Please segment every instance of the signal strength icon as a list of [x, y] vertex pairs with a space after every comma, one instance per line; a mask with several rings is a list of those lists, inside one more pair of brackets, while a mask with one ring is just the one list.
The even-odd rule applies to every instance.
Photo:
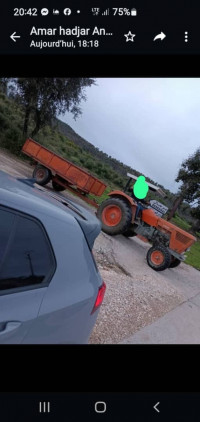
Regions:
[[102, 14], [104, 16], [108, 16], [109, 14], [109, 8], [105, 10]]

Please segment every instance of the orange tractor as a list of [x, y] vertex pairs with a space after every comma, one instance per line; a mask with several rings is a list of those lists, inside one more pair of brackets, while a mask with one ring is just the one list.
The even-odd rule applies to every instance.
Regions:
[[[147, 262], [150, 267], [157, 271], [161, 271], [167, 268], [173, 268], [178, 266], [185, 259], [184, 254], [197, 239], [190, 234], [162, 218], [155, 213], [153, 209], [137, 200], [130, 196], [131, 183], [138, 178], [128, 173], [129, 178], [124, 191], [113, 191], [109, 193], [110, 198], [101, 203], [97, 211], [97, 217], [102, 221], [102, 230], [109, 235], [115, 235], [122, 234], [127, 237], [139, 235], [145, 237], [153, 246], [147, 251]], [[163, 196], [167, 195], [157, 186], [148, 183], [149, 189]], [[141, 205], [143, 209], [138, 212]]]

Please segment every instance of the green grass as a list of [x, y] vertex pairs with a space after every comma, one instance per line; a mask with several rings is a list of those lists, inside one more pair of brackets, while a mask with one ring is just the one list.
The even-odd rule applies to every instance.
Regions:
[[95, 199], [95, 200], [99, 206], [103, 201], [104, 201], [109, 198], [108, 193], [112, 190], [108, 185], [107, 187], [101, 196], [99, 197], [92, 194], [89, 194], [88, 197], [90, 199]]
[[200, 241], [196, 241], [191, 247], [190, 251], [186, 252], [186, 258], [185, 263], [190, 265], [197, 269], [198, 270], [200, 270]]
[[[186, 252], [185, 257], [186, 255], [186, 258], [185, 263], [192, 266], [198, 270], [200, 270], [200, 242], [199, 237], [200, 239], [200, 235], [199, 233], [195, 233], [196, 238], [197, 236], [198, 241], [196, 242], [191, 246], [190, 251]], [[191, 230], [191, 225], [184, 219], [177, 215], [169, 222], [171, 222], [179, 227], [184, 230], [188, 232]]]
[[186, 231], [189, 231], [191, 229], [191, 225], [184, 219], [180, 218], [182, 217], [177, 216], [173, 217], [170, 221], [172, 223], [176, 225], [182, 229]]

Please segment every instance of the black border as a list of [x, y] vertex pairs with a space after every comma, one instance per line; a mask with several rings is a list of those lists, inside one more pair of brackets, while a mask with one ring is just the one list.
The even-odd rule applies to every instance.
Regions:
[[38, 56], [1, 56], [0, 76], [9, 77], [64, 77], [68, 76], [73, 77], [123, 77], [188, 77], [200, 77], [200, 56], [167, 55], [163, 56], [154, 55], [144, 56], [140, 55], [128, 56], [104, 56], [106, 55], [98, 56], [72, 56], [68, 55], [64, 56], [36, 55]]
[[8, 369], [8, 374], [1, 377], [1, 391], [25, 391], [29, 392], [38, 391], [44, 392], [71, 391], [80, 391], [87, 392], [88, 388], [92, 391], [106, 391], [110, 392], [139, 391], [149, 392], [156, 391], [162, 392], [168, 390], [172, 392], [199, 391], [199, 347], [181, 345], [177, 346], [163, 345], [157, 346], [153, 345], [147, 346], [133, 345], [74, 345], [60, 346], [56, 345], [36, 346], [1, 346], [1, 360], [5, 361]]

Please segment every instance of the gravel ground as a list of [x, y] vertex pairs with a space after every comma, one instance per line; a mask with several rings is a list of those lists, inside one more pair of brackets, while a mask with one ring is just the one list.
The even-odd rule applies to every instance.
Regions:
[[149, 324], [175, 307], [185, 299], [172, 287], [167, 286], [167, 282], [160, 287], [158, 280], [152, 280], [152, 278], [147, 276], [140, 279], [136, 276], [131, 278], [123, 275], [118, 275], [116, 281], [116, 272], [113, 270], [105, 270], [101, 269], [101, 274], [107, 285], [107, 291], [97, 322], [90, 339], [90, 343], [104, 343], [115, 344], [128, 337], [143, 327]]
[[[94, 253], [101, 275], [107, 286], [105, 297], [98, 316], [97, 321], [89, 341], [90, 344], [103, 344], [107, 343], [112, 344], [119, 343], [136, 332], [186, 301], [190, 298], [200, 293], [200, 272], [189, 266], [183, 263], [178, 267], [173, 269], [168, 269], [162, 272], [155, 272], [146, 263], [146, 254], [150, 245], [144, 242], [136, 237], [128, 239], [123, 236], [108, 236], [102, 231], [95, 242], [94, 249]], [[29, 164], [18, 159], [5, 151], [1, 150], [0, 155], [0, 169], [16, 177], [32, 177], [33, 168]], [[71, 198], [93, 212], [97, 211], [77, 197], [77, 199], [67, 191], [61, 193]], [[51, 183], [46, 187], [51, 188]]]
[[[131, 335], [143, 327], [152, 322], [185, 301], [186, 298], [179, 288], [174, 287], [166, 280], [161, 278], [159, 273], [152, 271], [145, 262], [141, 272], [140, 270], [138, 274], [138, 267], [134, 269], [135, 265], [134, 255], [128, 269], [120, 263], [119, 259], [116, 263], [116, 254], [113, 249], [117, 240], [109, 237], [101, 233], [94, 248], [94, 253], [101, 275], [107, 286], [105, 297], [99, 313], [98, 318], [90, 339], [90, 344], [104, 343], [114, 344], [118, 343], [125, 338]], [[107, 244], [107, 248], [98, 245], [102, 243]], [[143, 247], [145, 251], [146, 244]], [[142, 242], [137, 239], [137, 242]]]

